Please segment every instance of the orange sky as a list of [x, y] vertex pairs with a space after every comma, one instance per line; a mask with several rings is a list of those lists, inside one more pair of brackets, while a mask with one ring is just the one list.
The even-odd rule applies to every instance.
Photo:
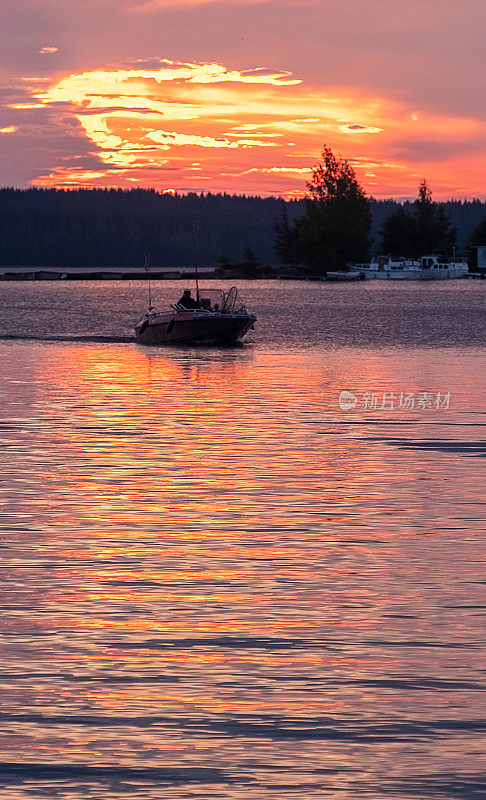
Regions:
[[[311, 165], [317, 162], [323, 143], [351, 161], [367, 191], [377, 197], [414, 197], [420, 180], [426, 176], [436, 198], [485, 196], [486, 156], [486, 118], [479, 98], [483, 76], [482, 62], [475, 65], [465, 33], [474, 38], [475, 24], [464, 20], [466, 10], [480, 14], [484, 4], [471, 0], [432, 0], [418, 20], [409, 17], [421, 7], [416, 0], [370, 0], [366, 8], [355, 0], [343, 0], [340, 13], [334, 0], [303, 0], [218, 2], [214, 0], [122, 0], [114, 9], [113, 0], [88, 0], [82, 22], [73, 0], [24, 0], [10, 9], [13, 16], [28, 18], [23, 55], [13, 51], [12, 33], [15, 19], [3, 34], [7, 56], [2, 75], [3, 100], [0, 117], [0, 143], [4, 156], [3, 184], [69, 187], [85, 186], [154, 187], [159, 190], [227, 192], [303, 196]], [[315, 53], [315, 39], [309, 29], [310, 22], [320, 23], [322, 53]], [[193, 25], [208, 45], [194, 45]], [[440, 62], [431, 26], [439, 48], [449, 42]], [[182, 52], [192, 60], [176, 60], [172, 54]], [[257, 22], [266, 30], [266, 48]], [[148, 40], [151, 54], [157, 49], [157, 57], [146, 57]], [[453, 38], [462, 24], [462, 41]]]

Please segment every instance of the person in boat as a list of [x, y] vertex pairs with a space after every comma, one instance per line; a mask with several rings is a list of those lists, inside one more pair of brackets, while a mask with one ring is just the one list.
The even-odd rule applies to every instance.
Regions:
[[190, 289], [185, 289], [182, 296], [178, 301], [177, 305], [182, 306], [188, 309], [198, 308], [199, 306], [198, 302], [192, 297]]

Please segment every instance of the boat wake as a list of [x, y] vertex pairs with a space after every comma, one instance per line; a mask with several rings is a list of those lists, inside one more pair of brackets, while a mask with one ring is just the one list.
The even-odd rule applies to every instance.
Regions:
[[0, 341], [10, 340], [19, 341], [42, 341], [65, 342], [84, 342], [107, 343], [135, 343], [135, 337], [127, 335], [124, 336], [120, 335], [105, 336], [99, 335], [66, 335], [62, 334], [56, 335], [40, 335], [8, 334], [0, 334]]

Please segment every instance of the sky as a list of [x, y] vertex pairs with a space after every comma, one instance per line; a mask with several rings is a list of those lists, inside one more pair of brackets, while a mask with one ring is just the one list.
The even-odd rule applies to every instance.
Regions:
[[351, 163], [367, 193], [378, 198], [415, 198], [420, 180], [427, 178], [435, 199], [486, 197], [486, 44], [486, 1], [480, 0], [70, 0], [3, 0], [0, 11], [0, 185], [22, 187], [152, 187], [159, 191], [236, 193], [301, 197], [324, 144]]

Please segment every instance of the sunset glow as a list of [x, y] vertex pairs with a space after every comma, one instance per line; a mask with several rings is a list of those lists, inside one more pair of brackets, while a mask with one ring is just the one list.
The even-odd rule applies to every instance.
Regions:
[[484, 750], [484, 639], [479, 592], [484, 583], [486, 515], [481, 486], [486, 410], [486, 129], [484, 49], [486, 0], [4, 0], [0, 5], [0, 446], [5, 458], [0, 489], [0, 638], [0, 800], [477, 800], [486, 786], [477, 755]]
[[[121, 36], [116, 59], [110, 39], [104, 51], [90, 22], [86, 31], [91, 46], [64, 43], [56, 26], [36, 49], [38, 59], [22, 69], [11, 69], [7, 79], [0, 133], [9, 133], [6, 184], [65, 187], [92, 186], [153, 187], [160, 191], [202, 191], [303, 196], [308, 177], [324, 143], [351, 162], [369, 194], [379, 197], [414, 197], [418, 183], [426, 175], [437, 198], [483, 196], [486, 170], [486, 122], [480, 104], [472, 102], [470, 86], [441, 98], [429, 89], [442, 68], [432, 45], [425, 65], [425, 51], [414, 50], [433, 21], [438, 43], [445, 41], [470, 5], [481, 16], [476, 0], [448, 1], [449, 13], [436, 20], [429, 9], [411, 22], [418, 0], [410, 0], [407, 19], [403, 8], [392, 10], [373, 0], [375, 28], [370, 27], [356, 0], [349, 0], [342, 12], [348, 31], [337, 33], [336, 43], [350, 40], [345, 62], [334, 56], [331, 32], [343, 27], [333, 3], [310, 0], [303, 4], [233, 0], [229, 4], [210, 0], [133, 0], [119, 4], [91, 1], [88, 7], [113, 16]], [[234, 19], [238, 9], [246, 9], [245, 25], [251, 25], [253, 39], [242, 36], [229, 53], [227, 46], [232, 34], [225, 17]], [[260, 35], [256, 26], [260, 18], [263, 29], [270, 19], [276, 27], [276, 51], [255, 47]], [[399, 45], [391, 59], [386, 42], [398, 44], [395, 27], [401, 20], [405, 47], [410, 50], [409, 70], [405, 73]], [[190, 46], [183, 29], [185, 23], [213, 42], [212, 57], [207, 58], [209, 47]], [[179, 46], [156, 43], [156, 31], [164, 32], [181, 25]], [[317, 55], [311, 27], [299, 33], [299, 25], [325, 23], [324, 38]], [[280, 5], [285, 15], [286, 49], [277, 22]], [[416, 43], [405, 42], [408, 27], [415, 30]], [[218, 13], [221, 17], [220, 45], [215, 45]], [[132, 28], [139, 33], [132, 46], [129, 33]], [[73, 11], [71, 0], [63, 0], [61, 6]], [[150, 57], [141, 41], [150, 39]], [[176, 52], [188, 61], [168, 57]]]
[[[385, 153], [397, 150], [397, 143], [405, 136], [426, 146], [429, 141], [445, 142], [453, 135], [467, 141], [481, 135], [484, 126], [478, 120], [423, 113], [420, 118], [404, 106], [385, 99], [343, 89], [310, 87], [286, 72], [271, 72], [259, 69], [242, 72], [215, 64], [176, 64], [164, 61], [157, 70], [136, 68], [71, 74], [45, 89], [31, 91], [39, 111], [46, 108], [76, 120], [100, 168], [87, 170], [60, 165], [33, 180], [36, 185], [66, 187], [82, 185], [126, 186], [129, 181], [166, 190], [168, 179], [180, 191], [201, 190], [300, 195], [323, 141], [330, 141], [353, 162], [370, 192], [380, 194], [412, 191], [423, 172], [403, 157], [383, 158]], [[454, 190], [441, 163], [435, 165], [435, 182]]]

